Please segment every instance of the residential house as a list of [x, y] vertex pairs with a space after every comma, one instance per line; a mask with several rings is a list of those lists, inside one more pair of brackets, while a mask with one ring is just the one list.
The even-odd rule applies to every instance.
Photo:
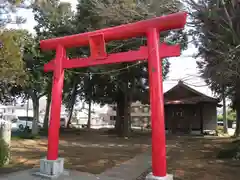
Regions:
[[27, 105], [20, 105], [12, 106], [8, 106], [0, 105], [0, 113], [3, 114], [13, 114], [17, 116], [26, 116], [28, 115], [29, 117], [33, 117], [33, 109], [30, 107], [25, 106]]
[[[132, 128], [142, 128], [146, 127], [150, 125], [150, 106], [147, 104], [143, 104], [139, 101], [138, 101], [131, 103], [131, 122]], [[114, 124], [116, 119], [116, 105], [110, 105], [111, 109], [109, 112], [109, 114], [111, 114], [110, 120], [114, 121], [111, 123]]]

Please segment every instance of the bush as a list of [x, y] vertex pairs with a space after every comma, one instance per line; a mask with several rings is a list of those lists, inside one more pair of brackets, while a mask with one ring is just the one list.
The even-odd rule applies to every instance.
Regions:
[[9, 160], [10, 156], [10, 150], [8, 145], [1, 137], [0, 142], [0, 167], [4, 166], [7, 161]]
[[41, 137], [34, 135], [30, 134], [32, 133], [26, 132], [23, 132], [19, 133], [18, 137], [21, 139], [38, 139]]
[[230, 159], [239, 160], [240, 158], [240, 140], [236, 140], [234, 141], [229, 144], [228, 145], [227, 147], [223, 149], [218, 153], [217, 157], [221, 159]]
[[32, 135], [30, 131], [30, 133], [26, 131], [19, 131], [12, 133], [12, 137], [10, 138], [15, 139], [40, 139], [40, 136], [36, 135]]

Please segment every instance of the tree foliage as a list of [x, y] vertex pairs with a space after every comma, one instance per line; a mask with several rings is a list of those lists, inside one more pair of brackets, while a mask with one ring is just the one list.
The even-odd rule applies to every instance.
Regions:
[[17, 79], [22, 75], [23, 75], [23, 64], [24, 66], [22, 59], [23, 56], [22, 51], [22, 42], [24, 41], [24, 37], [20, 36], [23, 34], [22, 33], [21, 31], [4, 29], [0, 34], [1, 43], [0, 54], [1, 61], [0, 66], [0, 76], [1, 81], [13, 81]]
[[203, 61], [199, 61], [199, 67], [201, 70], [203, 76], [216, 92], [220, 93], [223, 85], [228, 87], [235, 86], [239, 78], [238, 65], [239, 67], [238, 56], [237, 57], [239, 40], [238, 26], [238, 22], [235, 20], [239, 17], [238, 8], [238, 4], [234, 4], [233, 5], [234, 1], [227, 1], [215, 0], [210, 2], [208, 1], [201, 1], [197, 3], [191, 0], [192, 9], [194, 9], [192, 14], [194, 19], [192, 24], [196, 28], [192, 31], [191, 31], [194, 36], [195, 42], [199, 50], [199, 56], [203, 58]]
[[0, 72], [0, 101], [5, 104], [10, 103], [15, 100], [14, 96], [18, 94], [19, 94], [18, 87], [18, 85], [23, 83], [24, 82], [26, 78], [26, 74], [24, 68], [23, 56], [24, 44], [27, 38], [27, 37], [23, 35], [27, 32], [21, 30], [3, 29], [0, 33], [1, 44], [0, 53], [0, 57], [1, 61], [0, 66], [1, 67]]
[[[228, 109], [227, 112], [227, 120], [230, 121], [236, 121], [236, 111], [232, 109]], [[222, 115], [218, 115], [217, 119], [218, 117], [218, 121], [223, 121], [223, 116]]]

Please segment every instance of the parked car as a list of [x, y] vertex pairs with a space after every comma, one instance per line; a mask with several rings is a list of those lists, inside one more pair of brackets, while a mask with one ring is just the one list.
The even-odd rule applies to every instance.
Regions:
[[[17, 116], [17, 118], [12, 119], [12, 124], [17, 127], [18, 127], [19, 130], [29, 129], [30, 131], [32, 128], [32, 126], [34, 118], [33, 117], [21, 116]], [[40, 123], [39, 122], [38, 125], [40, 129], [41, 127]]]
[[217, 121], [217, 125], [220, 126], [224, 126], [224, 125], [223, 121]]
[[[65, 127], [66, 123], [66, 122], [65, 118], [60, 118], [60, 127], [63, 127], [61, 128]], [[40, 128], [43, 128], [43, 123], [40, 123], [38, 124]], [[50, 119], [48, 122], [48, 127], [50, 123]]]
[[16, 123], [19, 128], [19, 130], [29, 129], [30, 131], [32, 128], [32, 123], [34, 119], [33, 118], [33, 117], [22, 116], [18, 116], [18, 119], [16, 119], [15, 118], [14, 123]]

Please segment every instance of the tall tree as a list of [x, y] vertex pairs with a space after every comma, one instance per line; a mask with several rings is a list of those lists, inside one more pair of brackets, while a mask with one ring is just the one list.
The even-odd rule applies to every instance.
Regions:
[[[38, 4], [34, 6], [33, 13], [34, 11], [34, 17], [38, 24], [35, 27], [36, 32], [38, 40], [46, 39], [56, 37], [73, 34], [74, 31], [75, 33], [75, 28], [73, 28], [71, 21], [73, 14], [72, 10], [71, 9], [71, 5], [68, 3], [60, 3], [60, 1], [52, 0], [47, 0], [49, 1], [45, 1], [40, 7]], [[48, 122], [49, 114], [51, 99], [51, 83], [49, 83], [46, 89], [47, 99], [46, 112], [44, 120], [44, 127], [47, 128], [48, 126]], [[54, 52], [42, 52], [45, 58], [45, 63], [50, 61], [50, 60], [54, 58]], [[51, 74], [49, 74], [48, 79], [49, 77], [49, 82], [51, 82]], [[66, 73], [67, 75], [65, 79], [67, 81], [68, 77], [69, 77], [68, 73]]]
[[[117, 113], [116, 130], [125, 137], [128, 133], [130, 117], [130, 106], [132, 101], [135, 100], [148, 101], [148, 88], [147, 81], [148, 83], [147, 63], [121, 63], [107, 66], [100, 66], [89, 69], [93, 75], [92, 80], [95, 81], [94, 85], [93, 100], [97, 102], [106, 103], [117, 103]], [[177, 11], [181, 6], [179, 2], [175, 1], [147, 1], [121, 0], [114, 1], [108, 0], [89, 0], [91, 1], [82, 0], [78, 2], [76, 18], [77, 29], [81, 32], [91, 31], [97, 29], [133, 22], [151, 17], [156, 15], [160, 15]], [[139, 48], [139, 46], [146, 44], [146, 38], [136, 38], [128, 40], [108, 43], [107, 49], [109, 53], [126, 51]], [[164, 78], [168, 71], [169, 64], [167, 60], [163, 61], [164, 73]], [[164, 33], [161, 37], [165, 37], [170, 33]], [[115, 70], [115, 72], [109, 73], [103, 73], [110, 70], [110, 72]], [[176, 34], [170, 36], [176, 38]], [[158, 5], [159, 8], [154, 8]]]
[[[199, 55], [203, 59], [197, 63], [201, 73], [212, 90], [222, 98], [221, 93], [233, 100], [233, 104], [237, 111], [237, 122], [236, 135], [240, 134], [240, 90], [239, 65], [240, 67], [239, 58], [239, 53], [240, 33], [239, 29], [240, 25], [238, 19], [240, 16], [240, 7], [239, 2], [234, 0], [229, 1], [217, 0], [209, 1], [205, 0], [201, 1], [197, 1], [189, 0], [188, 3], [190, 7], [189, 11], [192, 18], [191, 24], [193, 28], [190, 33], [194, 36], [195, 43], [199, 50]], [[224, 93], [222, 93], [222, 87], [224, 87]]]
[[39, 45], [38, 41], [29, 34], [27, 34], [28, 40], [26, 44], [25, 43], [24, 54], [25, 69], [27, 76], [26, 82], [22, 85], [22, 88], [26, 98], [31, 98], [31, 99], [33, 103], [33, 115], [34, 117], [32, 129], [32, 134], [37, 136], [38, 132], [39, 112], [39, 102], [40, 98], [46, 95], [46, 88], [49, 82], [49, 80], [47, 76], [45, 76], [43, 71], [41, 67], [42, 67], [45, 61], [44, 60], [45, 57], [40, 53]]

